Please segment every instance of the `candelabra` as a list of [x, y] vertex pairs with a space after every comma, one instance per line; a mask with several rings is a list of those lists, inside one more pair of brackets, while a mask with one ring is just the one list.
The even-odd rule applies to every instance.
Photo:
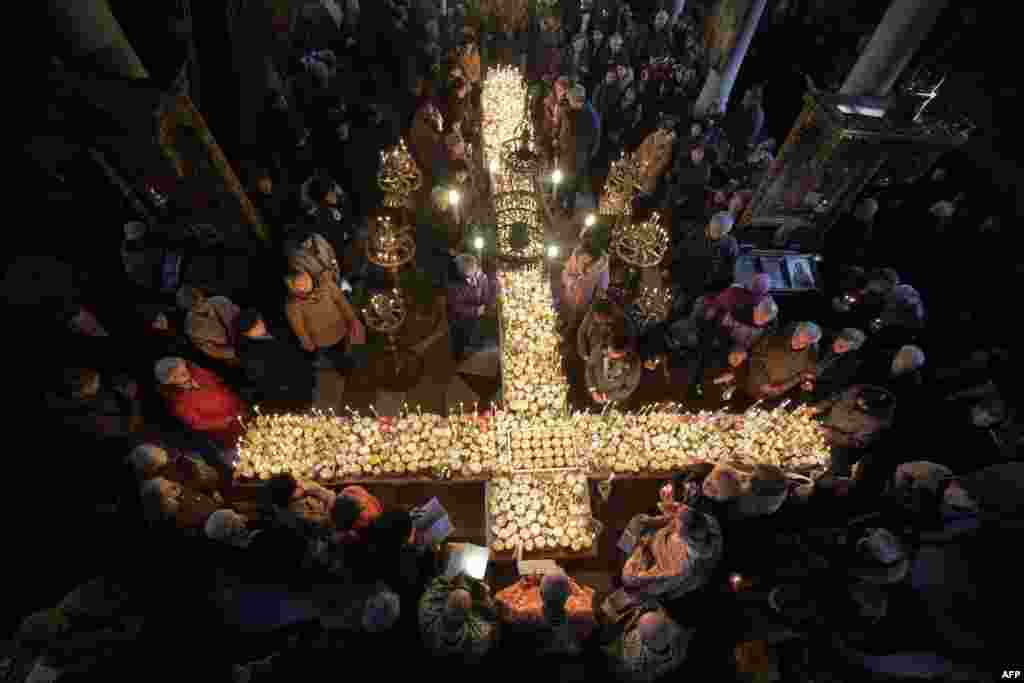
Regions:
[[406, 226], [400, 225], [395, 219], [388, 215], [379, 215], [376, 220], [366, 244], [367, 259], [373, 264], [385, 270], [391, 277], [393, 282], [397, 285], [399, 269], [414, 259], [416, 251], [416, 246], [410, 229]]
[[371, 294], [368, 304], [362, 309], [366, 325], [373, 331], [384, 336], [386, 340], [385, 352], [392, 356], [394, 368], [394, 376], [378, 375], [379, 382], [385, 386], [411, 386], [422, 372], [423, 362], [421, 358], [410, 350], [399, 346], [397, 337], [399, 331], [406, 321], [407, 313], [405, 298], [398, 288], [388, 291]]
[[607, 216], [613, 216], [617, 219], [624, 218], [628, 219], [631, 214], [631, 206], [633, 198], [642, 188], [639, 163], [633, 157], [627, 157], [624, 152], [619, 160], [612, 162], [602, 196], [599, 202], [599, 214]]
[[671, 309], [672, 297], [671, 292], [667, 289], [644, 287], [634, 304], [638, 323], [643, 327], [666, 320]]
[[659, 214], [655, 211], [648, 220], [637, 223], [624, 223], [616, 231], [613, 241], [613, 249], [617, 256], [634, 268], [647, 268], [654, 267], [660, 264], [668, 250], [669, 240], [667, 232], [661, 224]]
[[378, 184], [385, 195], [383, 203], [386, 208], [405, 210], [409, 208], [412, 193], [418, 191], [422, 184], [422, 174], [407, 148], [404, 139], [400, 139], [398, 144], [381, 152], [381, 164], [377, 177]]

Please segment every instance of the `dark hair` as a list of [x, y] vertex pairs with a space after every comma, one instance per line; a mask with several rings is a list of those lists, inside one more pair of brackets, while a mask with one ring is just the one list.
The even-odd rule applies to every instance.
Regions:
[[336, 497], [334, 506], [332, 512], [332, 519], [337, 530], [342, 531], [350, 530], [355, 524], [363, 510], [357, 500], [345, 495], [340, 495]]
[[610, 350], [617, 351], [627, 351], [630, 347], [630, 338], [625, 328], [625, 326], [621, 321], [617, 323], [613, 329], [609, 345]]
[[75, 367], [65, 369], [63, 373], [63, 382], [65, 389], [74, 394], [79, 393], [85, 386], [94, 381], [99, 377], [99, 373], [95, 369]]
[[864, 404], [867, 413], [874, 416], [883, 416], [891, 410], [895, 401], [895, 396], [887, 390], [880, 387], [863, 387], [858, 396], [858, 400]]
[[286, 473], [273, 476], [266, 484], [266, 490], [267, 500], [273, 505], [279, 507], [287, 507], [290, 503], [298, 485], [296, 479], [290, 474]]
[[397, 509], [384, 511], [367, 529], [367, 539], [374, 552], [380, 554], [385, 554], [398, 551], [406, 542], [412, 532], [413, 526], [412, 519], [408, 511]]
[[311, 180], [308, 186], [308, 192], [310, 199], [316, 202], [322, 202], [329, 192], [334, 190], [335, 184], [333, 180], [326, 176], [322, 175], [316, 175]]
[[239, 334], [246, 334], [252, 330], [258, 322], [262, 320], [262, 316], [258, 310], [254, 308], [246, 308], [240, 313], [237, 320], [237, 326]]

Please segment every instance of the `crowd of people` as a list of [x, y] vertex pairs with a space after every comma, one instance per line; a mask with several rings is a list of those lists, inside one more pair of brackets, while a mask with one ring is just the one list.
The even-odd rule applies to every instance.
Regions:
[[[48, 417], [90, 461], [64, 464], [89, 492], [81, 495], [115, 503], [124, 545], [138, 542], [138, 553], [115, 552], [104, 575], [75, 588], [57, 606], [28, 615], [16, 634], [27, 681], [102, 676], [165, 654], [177, 620], [194, 620], [195, 648], [210, 659], [205, 680], [259, 681], [323, 671], [325, 651], [377, 652], [382, 668], [411, 665], [393, 661], [396, 633], [409, 633], [441, 661], [472, 666], [527, 654], [567, 681], [609, 670], [625, 681], [648, 681], [679, 670], [702, 642], [740, 642], [735, 661], [741, 673], [762, 666], [770, 640], [737, 627], [743, 596], [762, 593], [771, 613], [818, 646], [808, 660], [785, 650], [786, 675], [815, 675], [837, 664], [892, 675], [971, 677], [973, 654], [1002, 637], [983, 617], [1005, 582], [986, 567], [1020, 515], [1020, 422], [1010, 349], [973, 334], [936, 342], [936, 321], [921, 295], [887, 259], [889, 239], [872, 226], [900, 200], [875, 192], [824, 239], [826, 298], [817, 318], [791, 316], [765, 274], [734, 282], [740, 244], [733, 229], [774, 154], [758, 84], [723, 114], [692, 115], [709, 66], [699, 2], [674, 15], [655, 3], [595, 2], [578, 11], [544, 16], [532, 55], [522, 29], [488, 33], [427, 3], [323, 3], [300, 15], [285, 64], [269, 59], [265, 141], [242, 161], [249, 193], [272, 235], [276, 288], [230, 289], [195, 281], [151, 225], [128, 223], [122, 246], [122, 299], [71, 298], [46, 322], [65, 355], [43, 398]], [[381, 198], [374, 174], [380, 150], [404, 138], [424, 177], [421, 201], [440, 230], [417, 234], [418, 264], [446, 295], [453, 356], [462, 360], [479, 340], [479, 323], [497, 297], [495, 280], [465, 248], [459, 224], [435, 206], [436, 189], [458, 186], [471, 198], [472, 150], [480, 141], [481, 57], [524, 66], [534, 89], [531, 111], [538, 151], [564, 175], [557, 204], [564, 220], [582, 220], [579, 203], [599, 193], [613, 159], [637, 152], [643, 181], [632, 214], [665, 216], [673, 245], [662, 275], [672, 294], [668, 319], [653, 324], [636, 312], [636, 276], [609, 254], [607, 225], [585, 225], [557, 277], [556, 293], [567, 366], [583, 407], [626, 406], [655, 371], [682, 368], [687, 379], [668, 399], [687, 403], [713, 395], [725, 405], [812, 403], [833, 450], [830, 471], [818, 481], [795, 482], [771, 464], [744, 469], [704, 462], [675, 475], [623, 529], [613, 590], [595, 590], [561, 572], [528, 578], [496, 591], [482, 579], [444, 573], [446, 549], [422, 543], [416, 523], [421, 509], [386, 505], [359, 485], [337, 491], [287, 475], [245, 485], [231, 477], [238, 437], [252, 411], [301, 412], [314, 404], [320, 372], [337, 372], [352, 379], [370, 358], [367, 329], [353, 300], [381, 282], [363, 247]], [[398, 34], [414, 36], [404, 98], [384, 102], [352, 93], [365, 50], [360, 11], [394, 19]], [[215, 647], [224, 634], [250, 633], [253, 624], [272, 636], [244, 636], [241, 646]], [[929, 206], [943, 227], [957, 212], [956, 199]], [[372, 45], [390, 55], [397, 48], [379, 31]], [[931, 281], [931, 272], [913, 264], [911, 278]]]

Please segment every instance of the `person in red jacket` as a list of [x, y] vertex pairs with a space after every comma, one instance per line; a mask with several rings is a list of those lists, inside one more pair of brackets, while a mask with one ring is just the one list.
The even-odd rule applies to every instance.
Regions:
[[222, 379], [210, 371], [176, 357], [168, 357], [156, 362], [155, 369], [156, 378], [160, 384], [160, 392], [167, 401], [170, 413], [191, 429], [205, 434], [227, 449], [234, 448], [244, 429], [239, 419], [247, 415], [249, 408]]

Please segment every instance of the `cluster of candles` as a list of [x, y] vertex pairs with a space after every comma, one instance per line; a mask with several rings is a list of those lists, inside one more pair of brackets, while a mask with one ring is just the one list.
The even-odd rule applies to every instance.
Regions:
[[787, 471], [818, 475], [828, 467], [831, 455], [819, 425], [805, 406], [789, 411], [787, 404], [767, 411], [755, 406], [742, 415], [717, 411], [684, 414], [680, 405], [650, 406], [637, 413], [622, 413], [607, 405], [601, 414], [509, 411], [493, 406], [483, 414], [475, 404], [472, 413], [460, 405], [449, 417], [409, 410], [406, 404], [398, 417], [363, 417], [354, 412], [344, 417], [318, 411], [305, 415], [259, 415], [246, 423], [247, 431], [239, 442], [239, 476], [265, 478], [282, 473], [328, 481], [379, 476], [486, 477], [505, 475], [526, 469], [577, 467], [590, 474], [619, 473], [667, 473], [697, 462], [775, 465]]
[[503, 392], [511, 410], [539, 416], [553, 415], [564, 408], [568, 387], [562, 366], [556, 315], [549, 280], [539, 266], [529, 266], [521, 269], [499, 272], [502, 291], [502, 348]]
[[240, 477], [267, 479], [281, 473], [328, 482], [366, 477], [427, 475], [436, 478], [487, 476], [498, 470], [498, 462], [493, 413], [481, 414], [476, 405], [471, 413], [461, 408], [448, 417], [422, 412], [418, 407], [414, 413], [405, 403], [398, 417], [363, 416], [351, 409], [345, 417], [317, 410], [305, 415], [259, 415], [245, 423], [247, 430], [238, 443], [239, 460], [236, 471]]
[[633, 304], [637, 315], [637, 320], [644, 326], [664, 321], [667, 317], [672, 305], [672, 293], [666, 289], [645, 287], [641, 292]]
[[372, 256], [371, 261], [379, 265], [388, 266], [394, 266], [402, 264], [413, 257], [414, 243], [406, 228], [404, 229], [395, 223], [390, 216], [384, 215], [377, 217], [374, 229], [370, 239], [370, 252]]
[[364, 318], [368, 326], [375, 331], [386, 333], [394, 332], [404, 323], [406, 315], [404, 299], [399, 289], [394, 289], [389, 292], [381, 292], [373, 294], [370, 298], [368, 304], [363, 310]]
[[659, 212], [653, 212], [648, 220], [639, 222], [629, 222], [624, 224], [616, 230], [613, 247], [616, 252], [622, 260], [636, 267], [643, 268], [654, 267], [661, 262], [669, 248], [669, 237], [665, 227], [661, 225], [661, 218]]
[[627, 157], [623, 151], [619, 159], [612, 162], [602, 195], [599, 201], [599, 214], [630, 217], [632, 200], [639, 189], [639, 164], [633, 157]]
[[407, 148], [404, 139], [400, 139], [398, 144], [387, 149], [381, 151], [381, 165], [377, 175], [378, 184], [384, 193], [389, 196], [405, 197], [419, 189], [422, 183], [422, 174]]
[[489, 166], [493, 175], [498, 173], [504, 143], [515, 136], [516, 129], [525, 116], [527, 85], [519, 69], [511, 66], [499, 66], [488, 69], [484, 79], [482, 94], [482, 136], [484, 148], [484, 158], [489, 162], [498, 162]]

